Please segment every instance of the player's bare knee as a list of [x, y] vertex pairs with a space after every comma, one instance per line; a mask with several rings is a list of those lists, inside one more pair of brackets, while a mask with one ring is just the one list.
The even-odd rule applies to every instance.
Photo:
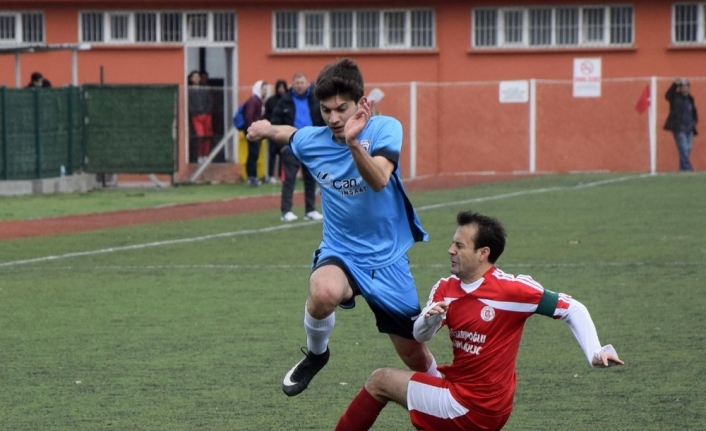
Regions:
[[323, 318], [329, 315], [334, 311], [340, 300], [338, 295], [329, 289], [317, 289], [311, 291], [307, 303], [308, 310], [311, 315], [316, 318]]
[[368, 379], [365, 385], [366, 390], [375, 397], [377, 397], [385, 395], [384, 386], [386, 380], [390, 370], [389, 368], [381, 368], [374, 371]]

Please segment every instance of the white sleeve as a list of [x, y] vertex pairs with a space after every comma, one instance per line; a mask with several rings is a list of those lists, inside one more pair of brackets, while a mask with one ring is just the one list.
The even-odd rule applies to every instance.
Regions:
[[445, 318], [445, 314], [437, 314], [426, 318], [425, 315], [429, 310], [438, 304], [438, 302], [429, 305], [424, 308], [414, 324], [413, 333], [415, 339], [421, 343], [431, 340], [436, 333], [441, 327], [443, 319]]
[[582, 349], [589, 363], [593, 366], [592, 361], [595, 356], [601, 352], [601, 346], [594, 323], [586, 307], [578, 301], [572, 298], [567, 311], [561, 318], [567, 322], [572, 332]]

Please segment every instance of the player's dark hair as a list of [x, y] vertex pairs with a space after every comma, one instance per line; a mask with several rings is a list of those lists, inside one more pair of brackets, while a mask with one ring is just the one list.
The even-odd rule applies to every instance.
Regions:
[[488, 258], [489, 263], [494, 264], [504, 251], [506, 239], [506, 233], [504, 228], [500, 222], [495, 218], [482, 215], [478, 213], [469, 210], [467, 211], [462, 211], [457, 214], [457, 222], [458, 226], [463, 226], [471, 224], [476, 224], [477, 228], [476, 236], [474, 240], [476, 248], [488, 247], [490, 251]]
[[319, 100], [325, 100], [338, 95], [351, 99], [356, 103], [363, 97], [364, 91], [364, 83], [362, 75], [356, 63], [349, 59], [345, 58], [327, 66], [321, 71], [316, 80], [314, 92], [315, 97]]

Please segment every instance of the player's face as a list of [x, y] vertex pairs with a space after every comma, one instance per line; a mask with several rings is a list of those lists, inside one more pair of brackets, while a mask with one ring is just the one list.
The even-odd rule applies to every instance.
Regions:
[[346, 122], [357, 112], [357, 105], [355, 101], [339, 95], [323, 100], [320, 103], [322, 117], [329, 128], [333, 133], [335, 139], [340, 142], [345, 142], [345, 132], [344, 130]]
[[476, 249], [475, 243], [475, 239], [477, 228], [476, 224], [471, 224], [458, 227], [454, 236], [452, 245], [448, 250], [450, 257], [451, 265], [450, 272], [466, 283], [470, 283], [475, 281], [483, 275], [480, 270], [481, 264], [480, 258], [485, 248]]

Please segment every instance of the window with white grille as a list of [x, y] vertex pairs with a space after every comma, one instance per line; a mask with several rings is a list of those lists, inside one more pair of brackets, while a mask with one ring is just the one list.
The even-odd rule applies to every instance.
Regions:
[[384, 20], [384, 25], [385, 45], [389, 47], [398, 47], [402, 48], [406, 46], [405, 38], [407, 33], [406, 30], [407, 26], [406, 17], [406, 13], [403, 11], [395, 11], [393, 12], [386, 12], [383, 14]]
[[554, 30], [555, 36], [555, 41], [556, 45], [561, 46], [568, 45], [566, 46], [577, 45], [579, 40], [579, 19], [578, 21], [579, 11], [577, 8], [557, 8], [555, 12], [555, 26]]
[[634, 8], [631, 4], [615, 6], [578, 6], [510, 8], [473, 8], [472, 13], [472, 22], [471, 43], [474, 48], [537, 48], [596, 46], [632, 46], [634, 39]]
[[504, 23], [502, 35], [501, 33], [502, 39], [505, 44], [521, 44], [523, 41], [524, 27], [524, 18], [522, 10], [504, 10], [502, 13], [502, 18]]
[[336, 49], [348, 49], [353, 47], [353, 28], [354, 16], [352, 11], [338, 11], [331, 13], [331, 48]]
[[303, 13], [304, 25], [304, 40], [303, 44], [304, 48], [321, 48], [325, 46], [325, 14], [322, 12], [309, 12]]
[[100, 12], [83, 12], [80, 17], [81, 25], [81, 38], [83, 42], [104, 42], [104, 14]]
[[44, 14], [40, 12], [0, 12], [0, 43], [41, 43], [45, 41], [45, 31]]
[[144, 13], [135, 13], [135, 41], [141, 43], [157, 42], [158, 38], [158, 26], [157, 13], [149, 12]]
[[213, 15], [213, 40], [216, 42], [226, 42], [235, 40], [235, 15], [232, 13], [215, 12]]
[[278, 50], [318, 50], [333, 49], [337, 50], [368, 49], [429, 49], [435, 47], [435, 24], [433, 9], [415, 9], [407, 10], [397, 9], [395, 10], [306, 11], [297, 12], [291, 11], [276, 11], [273, 15], [273, 49]]
[[357, 31], [356, 43], [355, 47], [363, 49], [378, 48], [380, 45], [379, 41], [380, 25], [380, 15], [378, 12], [370, 11], [361, 11], [356, 13], [357, 23], [356, 27]]
[[112, 42], [126, 42], [130, 41], [130, 31], [131, 27], [130, 25], [131, 15], [126, 13], [112, 13], [108, 14], [109, 26], [109, 40]]
[[551, 46], [552, 42], [552, 9], [548, 8], [529, 8], [529, 44], [532, 46]]
[[124, 44], [138, 43], [142, 44], [157, 43], [226, 43], [235, 41], [235, 14], [231, 12], [180, 12], [166, 11], [114, 12], [87, 11], [79, 13], [80, 37], [82, 42]]
[[672, 16], [672, 43], [679, 45], [706, 44], [706, 3], [679, 3], [673, 5]]
[[188, 34], [188, 40], [193, 41], [207, 41], [209, 38], [209, 15], [206, 13], [190, 13], [186, 15]]

